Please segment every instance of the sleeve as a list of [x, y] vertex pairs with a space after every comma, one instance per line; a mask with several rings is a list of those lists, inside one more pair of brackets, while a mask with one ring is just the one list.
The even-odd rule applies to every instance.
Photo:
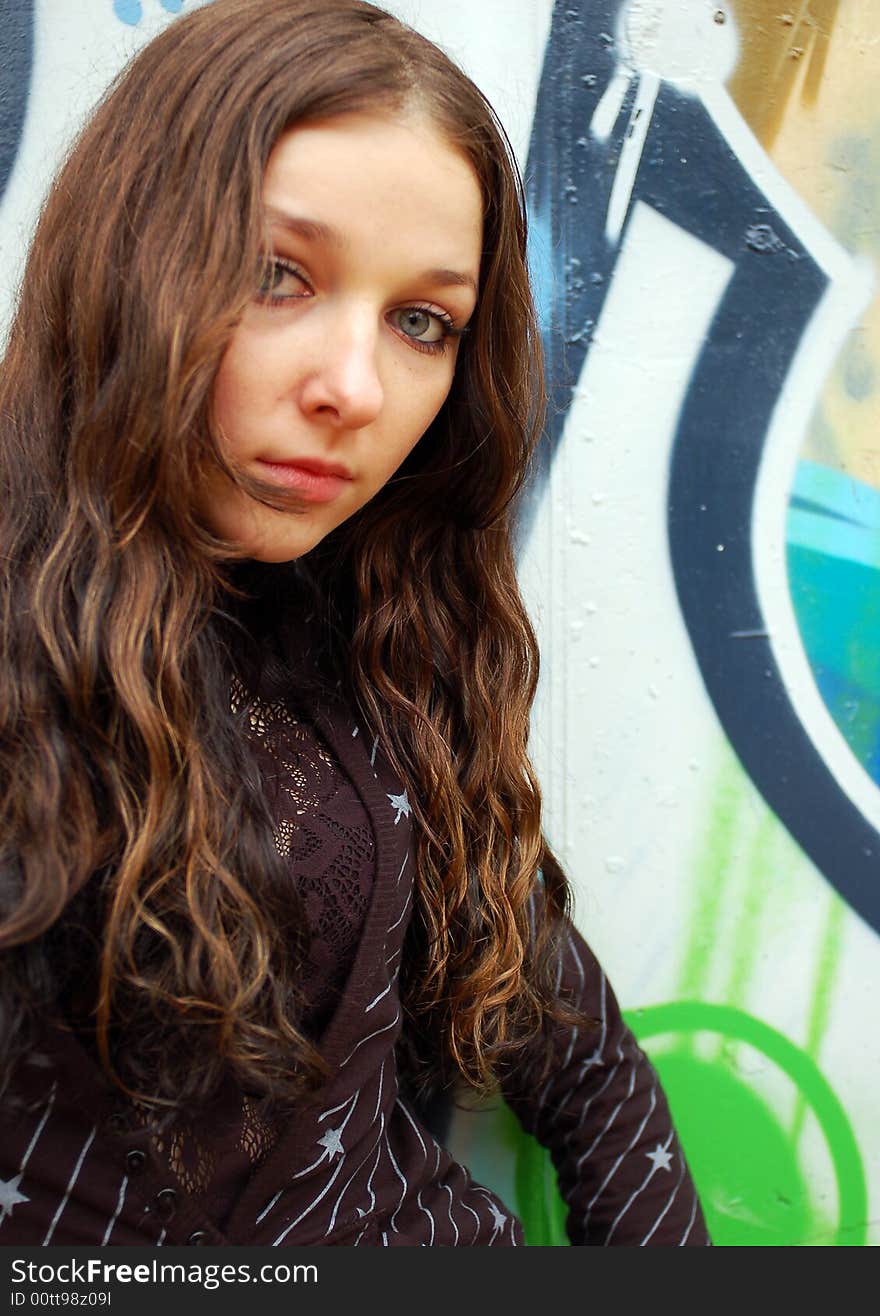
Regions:
[[533, 1077], [544, 1056], [512, 1066], [502, 1080], [502, 1093], [523, 1127], [548, 1149], [557, 1171], [560, 1192], [568, 1208], [567, 1231], [573, 1245], [686, 1246], [711, 1244], [699, 1199], [656, 1072], [624, 1022], [615, 995], [599, 963], [575, 928], [567, 921], [559, 946], [559, 991], [588, 1018], [582, 1027], [556, 1027], [551, 1035], [552, 1062], [542, 1083], [536, 1084]]

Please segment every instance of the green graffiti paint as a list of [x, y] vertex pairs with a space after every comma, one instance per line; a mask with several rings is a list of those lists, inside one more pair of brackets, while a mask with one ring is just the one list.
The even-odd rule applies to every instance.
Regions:
[[526, 1243], [531, 1246], [556, 1246], [569, 1244], [565, 1230], [566, 1208], [557, 1188], [555, 1173], [550, 1157], [534, 1138], [520, 1131], [520, 1135], [517, 1141], [515, 1167], [515, 1190], [519, 1216], [522, 1221]]
[[466, 1166], [474, 1179], [496, 1191], [503, 1200], [509, 1202], [522, 1223], [526, 1245], [533, 1246], [567, 1246], [569, 1242], [565, 1229], [566, 1208], [557, 1188], [555, 1171], [548, 1153], [531, 1135], [525, 1133], [510, 1108], [497, 1097], [480, 1103], [457, 1106], [446, 1142], [453, 1155]]
[[[840, 960], [847, 909], [839, 897], [828, 891], [826, 924], [815, 960], [807, 954], [804, 1000], [806, 1040], [804, 1050], [742, 1008], [755, 987], [763, 935], [791, 918], [803, 896], [801, 851], [750, 784], [726, 742], [719, 742], [719, 761], [707, 794], [693, 867], [695, 890], [675, 1002], [628, 1011], [626, 1017], [657, 1068], [701, 1196], [714, 1242], [724, 1246], [865, 1245], [867, 1232], [867, 1196], [862, 1158], [844, 1109], [816, 1062], [826, 1032]], [[564, 1210], [547, 1153], [520, 1129], [512, 1115], [498, 1112], [490, 1135], [482, 1144], [481, 1181], [507, 1189], [530, 1245], [564, 1245]], [[818, 1150], [815, 1139], [806, 1149], [802, 1134], [808, 1117], [824, 1145], [837, 1190], [836, 1209], [822, 1202], [810, 1156]], [[686, 998], [688, 984], [699, 995], [724, 994], [724, 1005]]]
[[[681, 1001], [624, 1012], [626, 1019], [658, 1071], [702, 1201], [713, 1242], [719, 1246], [865, 1245], [867, 1240], [867, 1186], [862, 1157], [845, 1110], [813, 1059], [778, 1031], [743, 1010], [701, 1002]], [[531, 1136], [523, 1132], [509, 1109], [502, 1105], [479, 1115], [485, 1121], [467, 1159], [477, 1178], [507, 1195], [523, 1224], [526, 1244], [532, 1246], [566, 1246], [565, 1211], [548, 1154]], [[837, 1209], [831, 1217], [814, 1199], [799, 1150], [800, 1119], [792, 1129], [749, 1082], [736, 1058], [748, 1047], [790, 1081], [798, 1100], [815, 1120], [826, 1147], [837, 1188]], [[817, 1005], [817, 1030], [822, 1030], [822, 1005]], [[503, 1167], [513, 1167], [512, 1185]], [[717, 1045], [699, 1048], [705, 1039]]]
[[810, 1211], [808, 1187], [792, 1149], [770, 1106], [719, 1060], [705, 1061], [688, 1051], [675, 1049], [654, 1056], [701, 1198], [710, 1234], [717, 1246], [780, 1246], [807, 1241], [819, 1231]]
[[[827, 1028], [837, 971], [842, 955], [842, 933], [847, 911], [844, 902], [832, 892], [829, 896], [829, 908], [822, 940], [811, 1008], [808, 1023], [805, 1050], [812, 1058], [817, 1058]], [[799, 1093], [792, 1124], [791, 1137], [795, 1144], [799, 1138], [807, 1108], [803, 1095]]]
[[[730, 973], [723, 999], [730, 1004], [744, 1004], [748, 984], [753, 976], [756, 959], [760, 952], [760, 926], [766, 910], [767, 892], [772, 889], [776, 867], [774, 840], [780, 824], [769, 810], [764, 810], [758, 818], [748, 842], [742, 879], [742, 889], [736, 896], [737, 914]], [[732, 893], [727, 888], [724, 893], [728, 903]]]
[[[812, 1058], [767, 1024], [734, 1007], [697, 1002], [680, 1001], [627, 1012], [627, 1020], [659, 1071], [704, 1206], [713, 1240], [720, 1245], [805, 1245], [827, 1242], [837, 1245], [865, 1245], [867, 1229], [867, 1193], [863, 1163], [850, 1123], [838, 1098]], [[798, 1163], [797, 1140], [760, 1096], [752, 1090], [732, 1062], [729, 1047], [709, 1061], [696, 1054], [695, 1041], [703, 1033], [752, 1047], [787, 1076], [816, 1120], [826, 1143], [838, 1190], [837, 1222], [829, 1222], [811, 1201], [807, 1182]]]
[[745, 993], [754, 968], [761, 928], [771, 922], [775, 912], [789, 915], [794, 893], [792, 875], [802, 861], [801, 853], [747, 777], [727, 742], [719, 739], [717, 767], [707, 776], [708, 788], [702, 799], [695, 802], [694, 815], [705, 820], [696, 840], [691, 868], [693, 892], [686, 936], [682, 937], [681, 961], [673, 998], [698, 999], [722, 995], [728, 1004], [746, 1005]]
[[687, 998], [701, 997], [706, 992], [711, 956], [717, 947], [722, 919], [722, 899], [725, 887], [727, 857], [733, 854], [742, 831], [741, 790], [739, 786], [743, 774], [728, 750], [724, 768], [718, 773], [707, 804], [707, 821], [695, 867], [696, 889], [687, 942], [684, 947], [677, 995]]

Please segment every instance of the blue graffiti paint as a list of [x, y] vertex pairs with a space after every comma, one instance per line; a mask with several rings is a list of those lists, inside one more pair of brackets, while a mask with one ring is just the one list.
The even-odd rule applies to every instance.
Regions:
[[133, 26], [138, 24], [142, 16], [142, 8], [140, 0], [114, 0], [113, 7], [114, 13], [121, 22]]
[[33, 66], [33, 31], [34, 23], [33, 0], [0, 0], [0, 104], [2, 111], [0, 118], [0, 198], [4, 193], [19, 149], [26, 112]]
[[806, 652], [820, 692], [850, 748], [874, 780], [880, 784], [880, 648], [864, 639], [877, 633], [880, 625], [880, 492], [846, 475], [804, 460], [798, 468], [787, 520], [787, 561], [792, 598]]
[[[113, 0], [113, 8], [115, 16], [122, 22], [131, 26], [136, 26], [140, 21], [143, 15], [141, 0]], [[173, 14], [180, 14], [183, 9], [183, 0], [159, 0], [162, 8], [167, 12]]]
[[[880, 540], [880, 490], [828, 466], [802, 459], [797, 466], [791, 492], [791, 507], [809, 504], [824, 515], [845, 521], [854, 526], [861, 527]], [[872, 559], [879, 567], [880, 560]]]
[[[669, 459], [667, 534], [678, 601], [705, 686], [722, 727], [745, 769], [770, 806], [822, 873], [869, 923], [880, 931], [880, 883], [876, 861], [880, 838], [843, 790], [799, 718], [771, 647], [755, 581], [751, 531], [757, 477], [778, 396], [811, 318], [829, 283], [826, 275], [741, 162], [700, 99], [660, 80], [622, 225], [638, 200], [724, 256], [733, 270], [694, 367]], [[615, 74], [617, 57], [612, 40], [623, 0], [556, 0], [543, 67], [526, 171], [529, 214], [538, 237], [535, 269], [552, 392], [549, 424], [529, 502], [525, 504], [517, 538], [526, 541], [610, 285], [620, 246], [605, 228], [618, 166], [638, 116], [636, 78], [630, 79], [604, 135], [589, 129]], [[731, 633], [750, 633], [749, 644], [731, 643]], [[795, 507], [790, 529], [809, 509]], [[804, 567], [794, 545], [795, 568]]]

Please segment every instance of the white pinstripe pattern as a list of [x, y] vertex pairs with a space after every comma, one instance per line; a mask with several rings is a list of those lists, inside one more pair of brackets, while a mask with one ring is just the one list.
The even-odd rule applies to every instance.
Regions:
[[380, 1149], [382, 1132], [380, 1128], [380, 1132], [372, 1146], [360, 1161], [352, 1173], [338, 1196], [333, 1208], [328, 1226], [325, 1232], [325, 1236], [330, 1233], [335, 1224], [339, 1208], [345, 1193], [355, 1177], [375, 1150]]
[[[623, 1053], [622, 1046], [618, 1044], [616, 1062], [600, 1086], [587, 1100], [582, 1103], [577, 1124], [573, 1133], [579, 1134], [585, 1123], [593, 1103], [603, 1096], [607, 1089], [616, 1082], [617, 1075], [624, 1063], [626, 1058]], [[587, 1152], [579, 1160], [576, 1167], [579, 1171], [582, 1164], [587, 1155], [591, 1154], [604, 1132], [604, 1127], [597, 1135]], [[631, 1058], [630, 1089], [627, 1095], [631, 1094], [634, 1085], [637, 1069], [635, 1062]]]
[[[608, 1032], [607, 1009], [607, 979], [602, 971], [600, 981], [601, 1023], [600, 1039], [592, 1054], [582, 1062], [571, 1086], [562, 1098], [555, 1103], [559, 1108], [563, 1108], [571, 1096], [580, 1085], [586, 1072], [600, 1062], [603, 1055]], [[551, 1075], [538, 1098], [537, 1110], [543, 1109], [556, 1079], [556, 1075]], [[567, 1052], [569, 1060], [580, 1031], [577, 1027], [573, 1027]], [[572, 942], [572, 947], [582, 982], [586, 981], [584, 966]]]
[[418, 1207], [428, 1218], [430, 1225], [430, 1233], [429, 1246], [433, 1246], [435, 1235], [435, 1225], [433, 1215], [424, 1205], [421, 1198], [421, 1190], [419, 1190], [416, 1197], [416, 1202]]
[[372, 1187], [372, 1182], [381, 1158], [381, 1140], [385, 1127], [385, 1118], [383, 1112], [380, 1122], [380, 1132], [376, 1150], [376, 1160], [368, 1178], [366, 1186], [370, 1199], [370, 1211], [374, 1210], [376, 1203], [376, 1199]]
[[321, 1122], [330, 1116], [335, 1114], [344, 1109], [351, 1102], [356, 1101], [358, 1094], [354, 1093], [336, 1106], [323, 1111], [318, 1118], [318, 1122]]
[[270, 1212], [277, 1203], [283, 1194], [284, 1189], [279, 1189], [257, 1216], [254, 1223], [260, 1223]]
[[377, 1102], [373, 1117], [374, 1122], [380, 1110], [383, 1087], [386, 1059], [383, 1059], [379, 1074], [377, 1096]]
[[458, 1245], [460, 1236], [458, 1228], [453, 1215], [453, 1207], [454, 1201], [452, 1191], [448, 1184], [443, 1183], [442, 1188], [449, 1194], [449, 1204], [448, 1211], [450, 1222], [455, 1232], [454, 1246]]
[[[652, 1164], [638, 1188], [632, 1193], [615, 1218], [610, 1227], [606, 1236], [606, 1244], [609, 1242], [619, 1223], [625, 1216], [633, 1204], [658, 1172], [656, 1165]], [[664, 1145], [664, 1150], [668, 1149], [673, 1137], [671, 1130]], [[642, 1128], [648, 1117], [647, 1115]]]
[[60, 1202], [43, 1242], [43, 1246], [47, 1246], [66, 1207], [87, 1153], [97, 1133], [97, 1125], [93, 1127], [82, 1148], [64, 1196]]
[[[382, 978], [382, 941], [377, 941], [369, 982], [358, 998], [364, 1028], [375, 1025], [366, 1036], [347, 1035], [350, 1050], [339, 1067], [343, 1071], [358, 1054], [360, 1067], [369, 1059], [369, 1077], [332, 1107], [322, 1111], [311, 1126], [319, 1143], [305, 1169], [289, 1164], [290, 1177], [255, 1218], [259, 1225], [274, 1211], [278, 1212], [268, 1227], [273, 1246], [298, 1242], [294, 1230], [306, 1220], [305, 1237], [355, 1236], [354, 1245], [397, 1242], [413, 1245], [427, 1234], [429, 1244], [467, 1245], [466, 1215], [474, 1221], [473, 1244], [518, 1246], [519, 1223], [494, 1194], [470, 1181], [465, 1167], [456, 1166], [397, 1093], [392, 1045], [402, 1012], [393, 990], [402, 946], [396, 945], [386, 962], [391, 981]], [[648, 1244], [666, 1220], [684, 1244], [692, 1235], [700, 1210], [695, 1195], [686, 1227], [686, 1166], [675, 1184], [664, 1182], [662, 1165], [644, 1175], [632, 1152], [654, 1118], [659, 1143], [668, 1127], [654, 1116], [662, 1106], [638, 1051], [614, 1010], [611, 987], [576, 933], [569, 930], [560, 938], [555, 985], [594, 1014], [601, 1012], [600, 1027], [555, 1029], [552, 1075], [528, 1085], [529, 1055], [512, 1080], [524, 1123], [535, 1123], [568, 1180], [593, 1155], [592, 1183], [565, 1189], [587, 1221], [599, 1201], [607, 1203], [605, 1218], [616, 1213], [604, 1241], [633, 1236], [635, 1222]], [[402, 835], [401, 857], [393, 903], [401, 911], [384, 935], [399, 943], [413, 901], [412, 879], [403, 882], [411, 854]], [[52, 1237], [89, 1152], [95, 1129], [81, 1151], [63, 1202], [59, 1206], [45, 1241]], [[113, 1217], [107, 1222], [103, 1243], [110, 1241], [126, 1204], [128, 1177], [122, 1177]], [[26, 1160], [51, 1114], [54, 1090], [24, 1160]], [[668, 1191], [668, 1197], [654, 1220], [651, 1199]], [[530, 925], [534, 934], [538, 891], [529, 901]], [[364, 748], [372, 766], [379, 751], [376, 739]], [[630, 1140], [622, 1153], [609, 1143]], [[344, 1074], [333, 1093], [346, 1093]], [[386, 894], [394, 870], [385, 869]], [[582, 1203], [588, 1192], [594, 1193], [584, 1213]], [[589, 1117], [604, 1121], [597, 1133]], [[166, 1245], [165, 1228], [155, 1245]], [[364, 1054], [362, 1047], [384, 1038]]]
[[368, 1221], [361, 1232], [357, 1237], [352, 1244], [353, 1248], [360, 1245], [361, 1241], [370, 1228], [370, 1222]]
[[[334, 1202], [330, 1224], [325, 1232], [325, 1236], [334, 1226], [343, 1197], [350, 1184], [372, 1155], [377, 1151], [377, 1160], [368, 1182], [372, 1205], [376, 1205], [371, 1185], [380, 1158], [382, 1137], [386, 1141], [384, 1114], [380, 1121], [380, 1128], [376, 1139], [354, 1169]], [[344, 1167], [349, 1166], [351, 1159], [350, 1154], [342, 1154], [330, 1178], [323, 1188], [301, 1212], [284, 1229], [272, 1242], [272, 1246], [279, 1246], [294, 1227], [302, 1221], [327, 1195]], [[354, 1112], [363, 1092], [359, 1091], [352, 1095], [350, 1108], [337, 1132], [341, 1134]], [[317, 1167], [326, 1157], [326, 1151], [308, 1167], [294, 1176], [295, 1180]], [[350, 1102], [344, 1102], [320, 1114], [319, 1120], [323, 1120], [343, 1109]], [[261, 1220], [282, 1194], [278, 1194], [271, 1204], [261, 1215]], [[384, 1071], [384, 1061], [379, 1076], [380, 1088]], [[389, 1154], [394, 1164], [394, 1159], [388, 1143]]]
[[401, 1196], [397, 1206], [389, 1222], [389, 1227], [392, 1232], [398, 1232], [395, 1225], [396, 1218], [405, 1200], [408, 1184], [406, 1179], [397, 1163], [391, 1150], [390, 1141], [386, 1130], [385, 1138], [385, 1142], [392, 1165], [399, 1179], [401, 1180], [402, 1188]]
[[[441, 1158], [441, 1149], [435, 1142], [434, 1146], [435, 1150], [435, 1166], [434, 1166], [432, 1183], [436, 1183], [439, 1173]], [[431, 1219], [431, 1245], [433, 1245], [435, 1234], [434, 1218], [432, 1214]], [[420, 1197], [419, 1193], [419, 1203], [421, 1206]]]
[[[602, 1061], [608, 1032], [607, 1005], [607, 980], [602, 972], [600, 981], [601, 1025], [600, 1038], [592, 1053], [582, 1061], [572, 1081], [571, 1085], [556, 1103], [559, 1109], [564, 1109], [583, 1081], [585, 1074]], [[606, 1082], [595, 1095], [600, 1095], [615, 1077], [623, 1058], [623, 1051], [618, 1046], [618, 1063], [610, 1073]], [[547, 1095], [552, 1086], [554, 1080], [551, 1076], [539, 1100], [539, 1110], [546, 1104]], [[580, 1128], [591, 1104], [589, 1101], [583, 1108], [577, 1128]]]
[[391, 982], [379, 993], [365, 1008], [365, 1014], [370, 1012], [384, 997], [388, 995], [391, 990]]
[[631, 1068], [629, 1083], [626, 1093], [620, 1100], [611, 1112], [602, 1127], [598, 1132], [589, 1147], [582, 1153], [577, 1162], [577, 1167], [579, 1171], [586, 1160], [592, 1156], [606, 1134], [613, 1126], [622, 1108], [632, 1095], [635, 1089], [636, 1067], [634, 1063]]
[[[402, 951], [402, 946], [398, 946], [391, 955], [385, 960], [386, 968], [390, 969], [392, 964], [401, 957]], [[395, 969], [391, 980], [393, 985], [399, 973], [399, 964]]]
[[[656, 1204], [657, 1179], [650, 1200], [645, 1190], [658, 1171], [655, 1166], [643, 1175], [639, 1164], [637, 1187], [633, 1187], [635, 1150], [663, 1109], [655, 1078], [631, 1035], [616, 1015], [611, 1019], [610, 986], [598, 963], [590, 969], [578, 937], [571, 931], [566, 937], [564, 952], [566, 989], [577, 1001], [585, 1001], [591, 981], [597, 984], [601, 1014], [598, 1042], [582, 1031], [567, 1030], [557, 1047], [559, 1064], [540, 1089], [537, 1106], [530, 1101], [520, 1073], [513, 1094], [529, 1127], [534, 1120], [545, 1129], [555, 1154], [566, 1162], [564, 1194], [577, 1217], [578, 1233], [585, 1238], [592, 1213], [603, 1199], [613, 1205], [614, 1218], [602, 1241], [607, 1244], [618, 1240], [626, 1222], [626, 1242], [633, 1242], [634, 1222], [638, 1235], [647, 1230], [646, 1241], [650, 1241], [681, 1196], [682, 1185], [687, 1183], [687, 1169], [682, 1157], [680, 1177], [661, 1210]], [[591, 1156], [599, 1166], [598, 1183], [586, 1208], [582, 1207], [582, 1171]], [[613, 1131], [622, 1132], [628, 1146], [613, 1154], [613, 1163], [602, 1149]], [[699, 1215], [699, 1201], [692, 1188], [692, 1205], [687, 1226], [682, 1228], [682, 1244], [691, 1236]], [[615, 1106], [603, 1116], [601, 1129], [591, 1129], [591, 1115], [611, 1095]], [[666, 1147], [673, 1145], [674, 1133], [664, 1116], [658, 1132]], [[591, 1070], [600, 1064], [604, 1070], [595, 1077], [595, 1091], [584, 1085]], [[578, 1062], [576, 1047], [584, 1048], [591, 1044], [591, 1053]], [[615, 1178], [626, 1183], [625, 1194], [613, 1189]], [[558, 1126], [560, 1131], [554, 1143], [551, 1130]], [[681, 1220], [683, 1211], [677, 1206], [675, 1219]], [[585, 1134], [590, 1140], [584, 1151]]]
[[[567, 937], [567, 941], [577, 965], [579, 986], [582, 992], [586, 981], [584, 969], [575, 947], [573, 939], [569, 933]], [[562, 1065], [564, 1069], [570, 1064], [579, 1030], [573, 1028], [571, 1038]]]
[[311, 1213], [329, 1192], [345, 1163], [345, 1159], [343, 1156], [338, 1162], [335, 1170], [322, 1190], [300, 1213], [294, 1220], [290, 1222], [272, 1242], [270, 1246], [279, 1246], [289, 1234], [295, 1226]]
[[[328, 1158], [328, 1151], [326, 1146], [316, 1160], [293, 1176], [294, 1181], [308, 1174]], [[346, 1127], [358, 1103], [360, 1092], [355, 1092], [350, 1099], [351, 1107], [337, 1132], [341, 1134]], [[342, 1109], [349, 1102], [345, 1102], [331, 1110], [326, 1111], [319, 1117], [319, 1121], [324, 1119]], [[340, 1162], [345, 1160], [344, 1155]]]
[[665, 1206], [656, 1219], [652, 1227], [642, 1240], [641, 1246], [645, 1246], [656, 1231], [671, 1207], [684, 1179], [685, 1171], [685, 1165], [682, 1163], [680, 1168], [679, 1179]]
[[24, 1154], [18, 1171], [23, 1174], [32, 1153], [38, 1143], [53, 1109], [58, 1085], [56, 1079], [51, 1087], [46, 1107], [39, 1123]]
[[475, 1233], [472, 1242], [475, 1243], [479, 1236], [481, 1223], [478, 1215], [468, 1203], [461, 1201], [460, 1205], [474, 1217], [476, 1224]]
[[399, 1005], [394, 1017], [388, 1024], [359, 1040], [346, 1057], [340, 1064], [340, 1069], [344, 1068], [362, 1046], [373, 1038], [379, 1036], [393, 1028], [399, 1022], [401, 1015]]
[[415, 1132], [421, 1146], [425, 1160], [427, 1160], [427, 1148], [418, 1126], [402, 1101], [398, 1098], [395, 1105], [400, 1109]]
[[[18, 1175], [23, 1177], [30, 1157], [40, 1138], [52, 1111], [57, 1091], [57, 1081], [52, 1084], [45, 1109], [18, 1167]], [[5, 1207], [0, 1211], [0, 1227], [9, 1213]]]
[[[578, 1121], [576, 1128], [578, 1133], [583, 1126], [594, 1102], [604, 1094], [606, 1090], [616, 1082], [617, 1076], [626, 1059], [622, 1046], [622, 1041], [619, 1040], [616, 1053], [616, 1062], [606, 1076], [605, 1080], [589, 1099], [582, 1104]], [[637, 1066], [634, 1058], [630, 1057], [632, 1071], [631, 1078], [632, 1084], [636, 1073]]]
[[493, 1220], [493, 1232], [486, 1246], [494, 1245], [496, 1239], [503, 1229], [504, 1225], [510, 1223], [508, 1216], [500, 1212], [496, 1204], [489, 1193], [487, 1189], [479, 1185], [474, 1185], [474, 1191], [487, 1199]]
[[101, 1244], [102, 1246], [108, 1244], [111, 1233], [118, 1219], [124, 1203], [129, 1180], [127, 1175], [123, 1175], [118, 1196], [115, 1210], [107, 1225]]
[[688, 1238], [689, 1237], [696, 1219], [697, 1211], [697, 1198], [694, 1192], [693, 1197], [691, 1214], [689, 1220], [686, 1230], [680, 1241], [679, 1246], [685, 1245]]
[[393, 932], [402, 922], [407, 912], [411, 902], [413, 893], [411, 887], [407, 894], [407, 895], [403, 908], [400, 915], [396, 921], [390, 925], [389, 932]]

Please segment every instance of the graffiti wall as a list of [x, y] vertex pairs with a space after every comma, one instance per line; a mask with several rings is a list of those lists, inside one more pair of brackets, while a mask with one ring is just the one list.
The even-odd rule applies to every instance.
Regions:
[[[548, 833], [576, 886], [575, 919], [606, 966], [636, 1033], [659, 1067], [719, 1245], [854, 1245], [880, 1242], [880, 1047], [874, 1003], [880, 994], [880, 309], [875, 282], [880, 250], [880, 54], [869, 0], [559, 0], [450, 0], [440, 11], [418, 0], [387, 5], [441, 44], [478, 80], [500, 112], [526, 175], [532, 234], [531, 258], [552, 385], [552, 407], [540, 463], [520, 524], [518, 560], [544, 653], [532, 748], [545, 791]], [[0, 311], [7, 315], [28, 233], [57, 159], [85, 112], [129, 53], [194, 0], [0, 0]], [[564, 1243], [563, 1216], [544, 1157], [502, 1107], [454, 1115], [450, 1141], [475, 1174], [499, 1188], [524, 1217], [529, 1243]]]

